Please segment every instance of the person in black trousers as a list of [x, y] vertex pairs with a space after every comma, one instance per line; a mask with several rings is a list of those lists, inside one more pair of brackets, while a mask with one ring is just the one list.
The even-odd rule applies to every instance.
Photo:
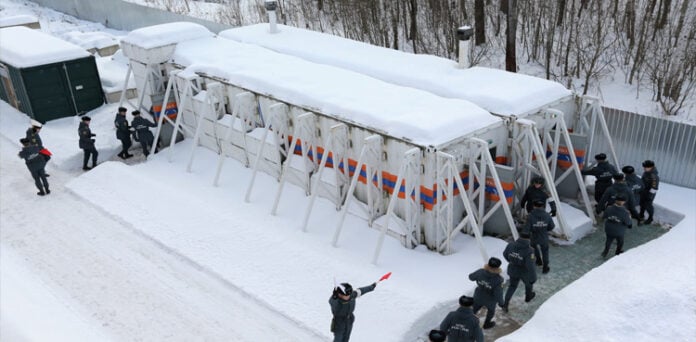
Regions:
[[133, 156], [127, 152], [132, 145], [131, 136], [131, 131], [126, 118], [127, 109], [123, 107], [119, 107], [118, 112], [116, 115], [114, 122], [116, 130], [116, 135], [117, 139], [121, 141], [122, 145], [122, 149], [118, 156], [124, 160]]
[[625, 202], [627, 199], [624, 194], [618, 194], [615, 199], [614, 205], [609, 206], [604, 212], [603, 217], [605, 220], [605, 232], [606, 236], [605, 247], [601, 255], [602, 257], [606, 257], [613, 242], [613, 240], [617, 240], [616, 256], [623, 253], [623, 248], [625, 231], [632, 228], [632, 221], [628, 211], [624, 206]]
[[39, 152], [42, 149], [38, 146], [32, 145], [30, 139], [23, 138], [19, 140], [23, 147], [21, 151], [18, 154], [19, 157], [24, 159], [27, 166], [35, 182], [35, 184], [39, 191], [36, 195], [43, 196], [50, 193], [48, 181], [47, 181], [44, 169], [46, 161]]
[[[79, 139], [79, 147], [84, 150], [83, 166], [83, 170], [90, 170], [97, 165], [98, 152], [95, 147], [95, 139], [92, 138], [96, 136], [96, 134], [92, 133], [89, 127], [91, 120], [90, 116], [83, 116], [80, 124], [78, 129]], [[92, 162], [92, 167], [88, 167], [88, 163], [91, 156]]]
[[[594, 195], [596, 201], [598, 204], [607, 188], [612, 185], [612, 179], [613, 175], [618, 174], [618, 169], [607, 161], [607, 157], [605, 153], [600, 153], [594, 156], [597, 163], [594, 167], [587, 169], [581, 171], [582, 175], [591, 175], [596, 177]], [[600, 208], [596, 205], [596, 212], [598, 213]]]
[[641, 178], [643, 182], [643, 188], [640, 197], [640, 202], [639, 204], [640, 208], [639, 219], [642, 220], [646, 211], [648, 212], [648, 218], [644, 222], [644, 224], [649, 224], [653, 222], [654, 209], [653, 202], [659, 187], [659, 179], [658, 172], [653, 161], [651, 160], [645, 160], [642, 164], [644, 171]]

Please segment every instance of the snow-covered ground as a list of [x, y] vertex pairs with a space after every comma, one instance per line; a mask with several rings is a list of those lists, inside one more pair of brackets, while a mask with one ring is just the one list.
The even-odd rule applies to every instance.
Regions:
[[[349, 215], [337, 249], [329, 244], [339, 215], [327, 201], [319, 200], [305, 234], [299, 228], [308, 200], [297, 187], [287, 186], [276, 217], [269, 214], [277, 183], [265, 174], [258, 177], [250, 203], [242, 200], [252, 172], [233, 160], [226, 163], [219, 188], [211, 185], [218, 155], [198, 147], [192, 174], [184, 171], [192, 147], [188, 141], [173, 147], [173, 163], [168, 163], [163, 152], [146, 163], [131, 166], [118, 162], [107, 162], [119, 147], [111, 125], [116, 105], [107, 105], [90, 113], [102, 164], [88, 173], [80, 172], [81, 151], [77, 148], [76, 117], [50, 121], [41, 132], [45, 145], [55, 154], [48, 167], [53, 193], [43, 199], [36, 196], [28, 171], [16, 154], [30, 119], [0, 101], [0, 295], [0, 340], [134, 340], [297, 341], [328, 340], [330, 315], [327, 301], [335, 278], [362, 287], [390, 270], [394, 276], [358, 302], [353, 341], [411, 341], [437, 324], [462, 293], [472, 293], [474, 284], [465, 277], [483, 263], [473, 238], [463, 234], [455, 240], [454, 255], [444, 256], [422, 249], [408, 250], [388, 237], [378, 266], [369, 264], [378, 234], [359, 218]], [[550, 298], [523, 328], [502, 340], [519, 341], [644, 341], [664, 338], [679, 341], [693, 340], [696, 335], [696, 212], [696, 191], [663, 184], [656, 200], [661, 207], [657, 219], [680, 223], [662, 237], [610, 260]], [[499, 256], [505, 242], [486, 237], [485, 242], [489, 254]]]

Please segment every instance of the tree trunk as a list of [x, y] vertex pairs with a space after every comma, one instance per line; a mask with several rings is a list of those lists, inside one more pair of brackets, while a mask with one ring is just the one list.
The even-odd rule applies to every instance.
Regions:
[[506, 33], [506, 56], [505, 60], [506, 64], [506, 70], [512, 72], [517, 72], [516, 55], [516, 39], [517, 17], [517, 0], [507, 0], [508, 4], [507, 26]]
[[562, 25], [564, 20], [565, 10], [566, 4], [566, 0], [559, 0], [558, 3], [558, 12], [556, 24], [557, 27]]
[[475, 0], [474, 3], [475, 36], [475, 45], [478, 46], [483, 44], [486, 42], [485, 33], [485, 17], [484, 0]]
[[417, 53], [416, 44], [417, 46], [417, 12], [418, 8], [417, 4], [417, 0], [410, 0], [409, 12], [410, 18], [409, 34], [409, 38], [412, 42], [413, 50], [414, 53]]
[[680, 14], [677, 25], [674, 35], [674, 46], [676, 47], [681, 39], [680, 38], [681, 32], [683, 29], [685, 18], [690, 0], [682, 0], [682, 5], [680, 9]]

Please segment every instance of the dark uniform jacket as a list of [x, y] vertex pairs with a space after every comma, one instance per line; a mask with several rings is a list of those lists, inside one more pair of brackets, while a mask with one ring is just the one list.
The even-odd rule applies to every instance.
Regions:
[[501, 306], [504, 304], [502, 285], [504, 280], [499, 274], [491, 271], [486, 264], [483, 269], [480, 269], [470, 274], [469, 279], [478, 283], [474, 293], [474, 302], [488, 307], [493, 306], [497, 303]]
[[586, 169], [581, 172], [584, 175], [591, 175], [596, 177], [596, 182], [600, 183], [611, 184], [613, 175], [618, 174], [617, 168], [613, 165], [606, 161], [602, 161], [590, 169]]
[[609, 206], [614, 204], [617, 195], [621, 194], [627, 199], [624, 205], [630, 212], [635, 218], [638, 215], [635, 208], [636, 204], [632, 191], [626, 183], [620, 181], [610, 186], [603, 195], [598, 205], [598, 207], [603, 210]]
[[116, 114], [116, 116], [114, 122], [116, 130], [116, 135], [117, 139], [122, 140], [124, 140], [129, 139], [130, 135], [130, 129], [126, 118], [125, 115]]
[[43, 146], [41, 138], [39, 135], [39, 133], [35, 131], [33, 127], [30, 127], [26, 132], [26, 139], [30, 140], [30, 145], [38, 146], [43, 149]]
[[[543, 186], [537, 188], [533, 185], [530, 185], [526, 190], [524, 195], [521, 201], [521, 206], [526, 208], [529, 213], [533, 210], [533, 204], [536, 200], [540, 200], [546, 202], [549, 197], [550, 197]], [[556, 209], [556, 205], [554, 201], [548, 203], [554, 212]]]
[[544, 210], [540, 208], [535, 208], [530, 213], [524, 228], [531, 234], [531, 243], [545, 246], [548, 245], [548, 232], [555, 228], [555, 224], [549, 214]]
[[659, 186], [659, 178], [657, 169], [654, 166], [651, 171], [644, 172], [641, 177], [643, 185], [642, 195], [650, 194], [653, 198]]
[[329, 302], [333, 316], [332, 325], [332, 330], [341, 328], [345, 325], [348, 324], [352, 325], [355, 319], [354, 314], [356, 299], [361, 296], [372, 291], [376, 288], [376, 283], [372, 283], [374, 284], [352, 291], [349, 299], [345, 301], [336, 296], [330, 297]]
[[605, 222], [605, 231], [606, 235], [613, 236], [624, 236], [626, 228], [632, 228], [632, 222], [628, 212], [624, 206], [610, 205], [605, 211], [603, 215]]
[[23, 147], [21, 151], [19, 152], [18, 156], [24, 159], [26, 164], [28, 168], [31, 172], [35, 172], [44, 168], [46, 164], [45, 160], [38, 152], [42, 149], [38, 146], [31, 145]]
[[89, 127], [85, 122], [80, 122], [78, 129], [79, 139], [79, 147], [82, 149], [92, 149], [95, 147], [94, 144], [95, 140], [91, 138], [96, 135], [92, 133]]
[[632, 192], [634, 199], [634, 203], [638, 203], [643, 187], [643, 181], [636, 174], [632, 173], [633, 174], [626, 174], [625, 177], [626, 184], [627, 184], [629, 188]]
[[507, 270], [509, 276], [521, 279], [525, 281], [533, 283], [537, 280], [534, 253], [529, 241], [521, 238], [507, 245], [503, 253], [504, 258], [508, 261], [509, 264]]
[[454, 311], [450, 312], [441, 323], [440, 330], [445, 332], [447, 334], [448, 342], [483, 342], [483, 334], [478, 317], [474, 315], [471, 308], [465, 307], [461, 307]]
[[135, 129], [137, 140], [143, 140], [147, 142], [154, 140], [154, 137], [152, 133], [149, 129], [149, 127], [156, 127], [156, 124], [142, 117], [138, 116], [132, 119], [131, 126]]

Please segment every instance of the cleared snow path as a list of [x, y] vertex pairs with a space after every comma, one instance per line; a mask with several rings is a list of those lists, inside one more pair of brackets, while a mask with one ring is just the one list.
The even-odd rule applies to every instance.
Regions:
[[[22, 161], [16, 157], [19, 146], [2, 137], [0, 159], [0, 209], [0, 239], [2, 249], [16, 255], [48, 287], [63, 294], [69, 308], [87, 321], [97, 321], [105, 335], [117, 340], [220, 341], [266, 340], [279, 341], [318, 341], [322, 339], [249, 297], [212, 274], [206, 273], [190, 262], [171, 253], [153, 241], [135, 232], [127, 225], [111, 217], [64, 189], [63, 185], [76, 175], [49, 168], [52, 194], [39, 199], [28, 171]], [[2, 311], [9, 316], [15, 308], [5, 306]], [[118, 182], [117, 178], [103, 181]]]

